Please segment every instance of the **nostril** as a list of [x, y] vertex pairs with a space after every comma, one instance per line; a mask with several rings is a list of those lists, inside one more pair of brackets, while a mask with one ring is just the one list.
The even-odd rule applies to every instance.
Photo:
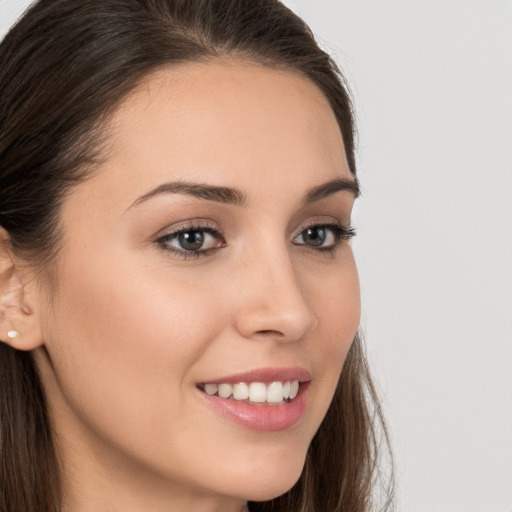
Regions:
[[280, 337], [284, 337], [285, 336], [282, 332], [275, 330], [261, 330], [256, 332], [256, 334], [260, 334], [264, 336]]

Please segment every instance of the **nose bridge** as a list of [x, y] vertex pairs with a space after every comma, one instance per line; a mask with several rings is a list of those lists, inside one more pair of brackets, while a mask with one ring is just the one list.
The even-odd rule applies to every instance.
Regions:
[[315, 313], [311, 306], [298, 278], [298, 269], [294, 268], [293, 262], [288, 249], [284, 240], [272, 241], [267, 239], [258, 245], [258, 249], [251, 251], [243, 259], [242, 271], [245, 291], [241, 294], [236, 325], [240, 333], [246, 338], [266, 336], [272, 336], [281, 341], [297, 341], [302, 338], [316, 326], [317, 320]]

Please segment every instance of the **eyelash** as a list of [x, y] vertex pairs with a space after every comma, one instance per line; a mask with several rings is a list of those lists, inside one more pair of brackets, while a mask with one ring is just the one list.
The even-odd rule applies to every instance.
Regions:
[[[156, 242], [164, 251], [182, 259], [196, 259], [207, 256], [220, 248], [225, 247], [226, 242], [223, 234], [221, 230], [206, 223], [198, 224], [192, 223], [180, 226], [156, 240]], [[326, 247], [316, 247], [312, 245], [304, 244], [295, 244], [302, 245], [309, 249], [325, 254], [333, 254], [338, 250], [342, 241], [349, 241], [356, 236], [356, 232], [354, 228], [350, 226], [346, 227], [336, 223], [322, 222], [320, 223], [312, 223], [303, 227], [293, 240], [302, 235], [309, 229], [329, 229], [332, 233], [335, 239], [333, 245]], [[216, 238], [221, 239], [224, 245], [208, 249], [204, 249], [196, 251], [179, 250], [169, 245], [169, 241], [175, 239], [180, 235], [191, 231], [210, 234]]]
[[301, 235], [309, 229], [316, 228], [331, 229], [335, 239], [333, 244], [331, 246], [323, 247], [317, 247], [305, 244], [299, 244], [324, 254], [334, 254], [340, 247], [341, 241], [349, 241], [356, 236], [356, 230], [350, 226], [344, 226], [338, 223], [330, 222], [317, 223], [313, 222], [311, 224], [304, 226], [294, 239]]

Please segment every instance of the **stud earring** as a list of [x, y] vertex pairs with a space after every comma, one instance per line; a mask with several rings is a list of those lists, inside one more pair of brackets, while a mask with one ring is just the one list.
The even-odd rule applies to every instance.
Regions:
[[20, 335], [19, 334], [17, 331], [9, 331], [8, 334], [7, 334], [10, 339], [13, 339]]

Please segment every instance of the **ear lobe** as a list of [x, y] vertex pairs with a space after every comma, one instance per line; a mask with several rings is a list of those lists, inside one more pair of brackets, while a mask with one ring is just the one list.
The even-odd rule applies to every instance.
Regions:
[[43, 345], [38, 317], [30, 306], [25, 303], [25, 287], [23, 283], [23, 274], [21, 266], [13, 255], [8, 233], [0, 226], [0, 340], [6, 343], [15, 349], [27, 351], [37, 348]]

